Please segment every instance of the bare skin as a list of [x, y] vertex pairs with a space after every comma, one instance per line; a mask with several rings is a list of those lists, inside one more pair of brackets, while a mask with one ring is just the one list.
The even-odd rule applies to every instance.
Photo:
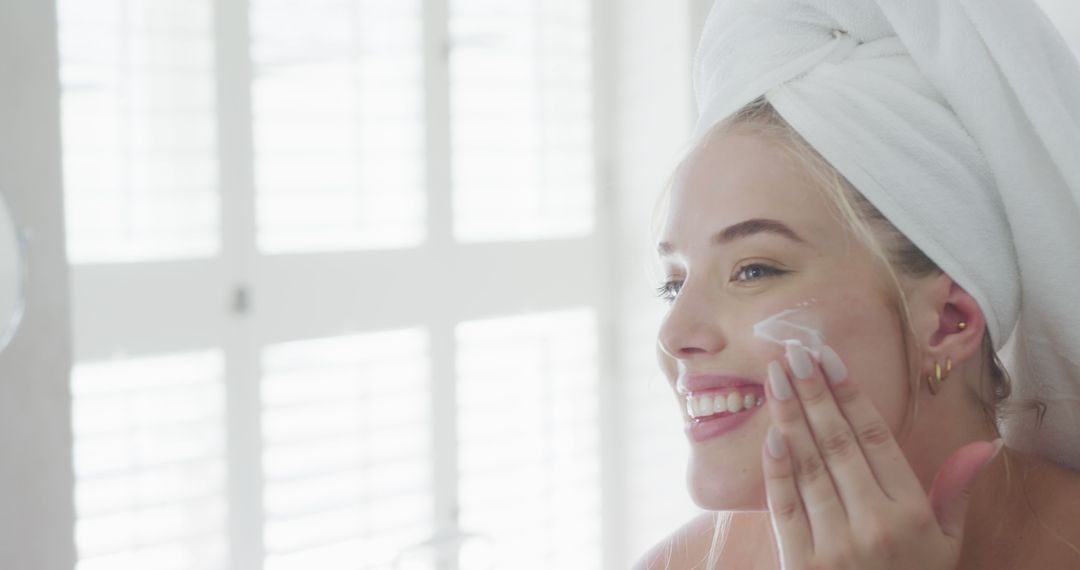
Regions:
[[[958, 570], [1005, 570], [1067, 568], [1080, 567], [1080, 553], [1066, 542], [1080, 546], [1080, 526], [1075, 522], [1080, 508], [1080, 478], [1078, 474], [1036, 457], [1007, 449], [987, 468], [986, 477], [975, 486], [969, 512], [966, 536]], [[781, 566], [776, 557], [768, 513], [764, 511], [744, 511], [734, 513], [725, 547], [718, 553], [716, 569], [777, 570]], [[714, 534], [715, 513], [704, 513], [695, 517], [653, 548], [634, 566], [635, 570], [705, 570]], [[1014, 483], [1023, 479], [1028, 502], [1018, 490], [1003, 506], [998, 490], [1004, 486], [1006, 460], [1010, 461]]]
[[[908, 301], [914, 337], [906, 342], [877, 262], [836, 219], [799, 163], [789, 159], [767, 139], [750, 131], [735, 131], [714, 139], [693, 159], [674, 186], [661, 241], [668, 246], [661, 262], [678, 289], [658, 334], [658, 362], [674, 388], [676, 378], [685, 373], [725, 373], [760, 379], [768, 362], [779, 357], [780, 349], [752, 338], [753, 323], [809, 299], [824, 318], [822, 333], [846, 363], [894, 434], [912, 471], [927, 492], [944, 464], [957, 449], [976, 441], [993, 441], [999, 434], [984, 419], [976, 387], [990, 384], [984, 373], [986, 354], [981, 350], [987, 325], [977, 302], [946, 274], [901, 279]], [[1080, 553], [1057, 538], [1080, 545], [1080, 475], [1007, 448], [977, 477], [971, 495], [958, 568], [1050, 568], [1080, 564]], [[770, 414], [758, 413], [732, 435], [692, 444], [688, 475], [691, 497], [706, 511], [737, 511], [721, 568], [777, 568], [771, 540], [761, 463], [761, 449]], [[643, 568], [701, 568], [713, 536], [711, 515], [690, 522], [641, 562]], [[719, 246], [712, 237], [719, 230], [751, 218], [768, 218], [783, 222], [804, 238], [800, 244], [776, 235], [759, 234]], [[937, 395], [923, 388], [916, 394], [917, 418], [902, 431], [909, 398], [906, 387], [912, 372], [926, 373], [950, 357], [953, 373]], [[761, 263], [784, 270], [778, 274], [751, 267]], [[1013, 485], [1006, 485], [1005, 460], [1009, 459]], [[675, 405], [685, 415], [685, 404], [676, 393]]]

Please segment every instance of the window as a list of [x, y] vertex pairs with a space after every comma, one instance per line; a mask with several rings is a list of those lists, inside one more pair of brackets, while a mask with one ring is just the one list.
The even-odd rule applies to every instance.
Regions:
[[422, 22], [419, 0], [317, 0], [301, 7], [289, 0], [252, 0], [251, 8], [256, 199], [259, 250], [269, 253], [337, 249], [412, 247], [424, 240], [424, 166]]
[[348, 568], [371, 569], [390, 566], [403, 546], [421, 542], [432, 535], [431, 396], [426, 335], [420, 330], [404, 330], [291, 342], [265, 348], [263, 359], [263, 457], [266, 563], [267, 570], [331, 568], [348, 561]]
[[[59, 0], [65, 193], [72, 284], [75, 360], [73, 388], [79, 570], [140, 568], [233, 570], [443, 568], [521, 568], [514, 549], [536, 549], [536, 568], [597, 568], [601, 563], [601, 345], [606, 299], [597, 288], [602, 242], [595, 234], [591, 5], [572, 1], [268, 0]], [[507, 478], [518, 478], [536, 489], [513, 489]], [[514, 429], [492, 431], [488, 422], [504, 423]]]
[[573, 0], [522, 1], [472, 0], [450, 0], [450, 70], [455, 236], [464, 241], [477, 241], [587, 235], [593, 229], [592, 154], [590, 81], [591, 77], [590, 46], [590, 3]]
[[75, 537], [80, 554], [79, 570], [223, 568], [226, 561], [226, 503], [223, 360], [218, 349], [170, 355], [80, 363], [73, 369], [73, 421], [75, 433], [74, 464], [77, 481], [76, 505], [79, 516]]
[[59, 0], [58, 14], [62, 91], [62, 136], [68, 255], [73, 263], [142, 261], [211, 256], [220, 248], [217, 174], [216, 115], [211, 7], [209, 0], [117, 1]]
[[499, 568], [540, 569], [600, 569], [600, 444], [596, 330], [595, 313], [589, 308], [534, 315], [463, 322], [457, 329], [459, 393], [458, 418], [461, 522], [462, 528], [488, 540]]

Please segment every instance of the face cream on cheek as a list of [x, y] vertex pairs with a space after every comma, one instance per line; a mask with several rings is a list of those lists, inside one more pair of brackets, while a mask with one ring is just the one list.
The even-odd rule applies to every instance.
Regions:
[[781, 311], [755, 324], [753, 328], [755, 337], [786, 347], [790, 343], [801, 344], [819, 361], [821, 357], [820, 349], [825, 345], [824, 336], [820, 331], [821, 327], [821, 319], [815, 312], [807, 308], [800, 307]]

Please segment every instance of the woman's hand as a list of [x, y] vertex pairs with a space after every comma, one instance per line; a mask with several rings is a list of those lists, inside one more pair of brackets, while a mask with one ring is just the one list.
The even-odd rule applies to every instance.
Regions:
[[784, 570], [821, 569], [887, 569], [954, 570], [959, 559], [970, 485], [1000, 447], [1001, 442], [977, 442], [964, 446], [950, 456], [936, 476], [928, 497], [882, 416], [862, 390], [857, 378], [847, 378], [846, 368], [832, 349], [824, 347], [819, 365], [799, 343], [787, 345], [787, 369], [779, 362], [769, 363], [769, 400], [774, 424], [770, 427], [762, 455], [770, 515]]

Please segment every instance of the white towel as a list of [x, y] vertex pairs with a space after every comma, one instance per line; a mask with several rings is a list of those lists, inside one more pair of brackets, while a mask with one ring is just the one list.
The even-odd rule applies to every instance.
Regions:
[[700, 113], [694, 140], [744, 105], [764, 94], [778, 112], [891, 221], [976, 300], [986, 316], [991, 337], [1013, 379], [1013, 400], [1040, 399], [1048, 406], [1041, 430], [1034, 431], [1034, 414], [1010, 415], [1000, 427], [1008, 444], [1080, 471], [1080, 66], [1049, 19], [1029, 0], [718, 0], [708, 17], [694, 64], [694, 87]]

